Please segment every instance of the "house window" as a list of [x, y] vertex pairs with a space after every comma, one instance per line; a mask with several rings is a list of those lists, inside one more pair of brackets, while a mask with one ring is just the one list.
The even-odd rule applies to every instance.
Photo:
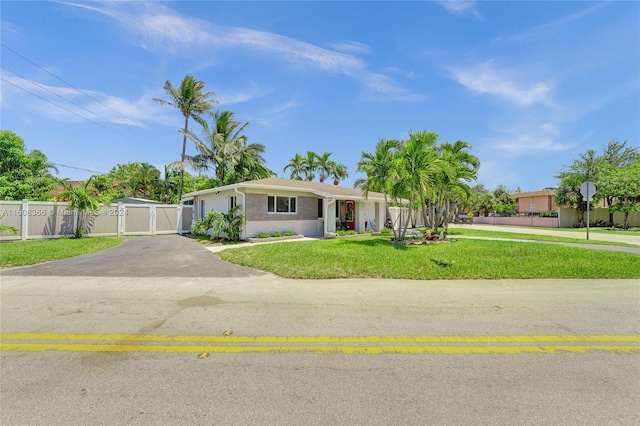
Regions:
[[296, 210], [297, 198], [295, 197], [272, 196], [268, 196], [268, 206], [267, 211], [270, 213], [296, 213], [297, 209]]
[[318, 199], [318, 218], [323, 218], [323, 199]]
[[200, 208], [199, 210], [200, 218], [203, 219], [205, 218], [206, 209], [205, 208], [205, 200], [200, 200]]
[[230, 196], [229, 199], [229, 210], [233, 209], [236, 205], [237, 207], [237, 196]]

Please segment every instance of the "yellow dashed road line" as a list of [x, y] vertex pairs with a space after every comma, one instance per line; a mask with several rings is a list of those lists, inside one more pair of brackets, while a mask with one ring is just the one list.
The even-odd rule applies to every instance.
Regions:
[[50, 351], [99, 352], [214, 353], [294, 353], [298, 352], [322, 354], [340, 353], [345, 354], [511, 354], [536, 353], [553, 354], [561, 352], [582, 353], [594, 351], [619, 352], [627, 353], [640, 352], [640, 335], [542, 335], [484, 336], [227, 336], [184, 336], [117, 334], [9, 333], [2, 333], [0, 337], [0, 350], [33, 352]]
[[49, 351], [96, 352], [145, 352], [168, 353], [198, 353], [202, 352], [219, 353], [245, 353], [249, 352], [266, 353], [287, 353], [302, 352], [322, 354], [340, 353], [347, 354], [381, 354], [385, 353], [406, 354], [509, 354], [536, 353], [553, 354], [561, 352], [584, 353], [592, 351], [621, 352], [640, 352], [640, 346], [600, 345], [579, 345], [569, 346], [565, 345], [529, 346], [301, 346], [217, 346], [195, 345], [147, 345], [97, 344], [53, 344], [3, 343], [0, 346], [1, 351], [23, 351], [32, 352]]

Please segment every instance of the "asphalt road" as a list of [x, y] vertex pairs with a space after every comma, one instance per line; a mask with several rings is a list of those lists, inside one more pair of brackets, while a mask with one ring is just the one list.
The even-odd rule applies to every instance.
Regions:
[[[301, 281], [284, 279], [249, 269], [236, 270], [194, 242], [179, 237], [139, 238], [98, 255], [59, 262], [2, 272], [0, 284], [0, 330], [3, 334], [0, 355], [0, 425], [48, 424], [81, 425], [114, 424], [149, 425], [162, 424], [363, 424], [461, 424], [514, 425], [518, 424], [633, 425], [640, 423], [640, 321], [640, 282], [628, 280], [505, 280], [487, 281], [331, 280]], [[140, 276], [140, 267], [182, 265], [192, 261], [206, 264], [197, 276]], [[187, 244], [185, 257], [171, 257], [176, 239]], [[104, 264], [110, 259], [120, 259], [117, 266]], [[232, 336], [222, 336], [225, 330], [233, 330]]]

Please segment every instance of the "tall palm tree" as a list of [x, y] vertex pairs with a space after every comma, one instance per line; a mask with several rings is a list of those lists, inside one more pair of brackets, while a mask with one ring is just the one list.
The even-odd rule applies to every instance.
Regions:
[[305, 159], [297, 152], [289, 161], [283, 169], [283, 173], [287, 171], [287, 169], [291, 169], [290, 179], [295, 180], [303, 180], [302, 176], [304, 175]]
[[263, 155], [266, 151], [265, 145], [257, 143], [253, 143], [239, 148], [235, 155], [236, 163], [230, 173], [227, 174], [225, 184], [230, 184], [266, 178], [276, 175], [266, 166], [266, 162]]
[[[366, 178], [358, 181], [358, 185], [366, 197], [370, 191], [380, 192], [384, 193], [386, 215], [390, 218], [390, 213], [388, 197], [389, 189], [393, 183], [397, 164], [397, 153], [401, 145], [399, 141], [394, 139], [380, 139], [373, 153], [367, 152], [362, 152], [360, 161], [357, 164], [357, 171], [362, 172], [366, 174]], [[393, 229], [394, 239], [397, 239], [395, 227]]]
[[182, 166], [180, 172], [180, 181], [178, 195], [178, 203], [180, 200], [183, 192], [184, 166], [186, 151], [186, 141], [187, 141], [189, 118], [192, 118], [201, 124], [205, 122], [202, 115], [210, 112], [215, 106], [216, 101], [210, 98], [214, 96], [213, 92], [203, 92], [205, 83], [187, 74], [182, 81], [179, 87], [174, 87], [172, 83], [168, 80], [165, 82], [164, 89], [171, 100], [165, 100], [157, 98], [152, 99], [160, 104], [172, 106], [180, 110], [184, 117], [184, 126], [182, 130], [183, 136], [183, 141], [181, 155], [181, 160]]
[[216, 179], [223, 185], [268, 177], [274, 174], [271, 170], [267, 168], [264, 156], [266, 149], [263, 144], [256, 143], [248, 144], [248, 137], [243, 133], [250, 123], [241, 123], [234, 118], [234, 113], [230, 111], [215, 112], [211, 126], [207, 123], [203, 122], [203, 141], [190, 131], [188, 135], [195, 145], [200, 154], [187, 158], [190, 165], [200, 171], [206, 170], [210, 168], [214, 169]]
[[[437, 181], [442, 173], [449, 175], [450, 170], [438, 154], [435, 148], [438, 135], [432, 132], [419, 131], [409, 133], [409, 140], [405, 142], [399, 156], [400, 169], [402, 173], [402, 178], [398, 183], [398, 189], [405, 193], [408, 200], [410, 209], [412, 209], [418, 205], [422, 206], [429, 196], [433, 196]], [[412, 215], [408, 214], [400, 235], [400, 240], [404, 238]]]
[[326, 152], [321, 155], [315, 155], [316, 171], [318, 172], [318, 176], [320, 183], [323, 183], [325, 179], [329, 177], [331, 172], [331, 166], [332, 160], [330, 160], [331, 152]]
[[312, 151], [307, 151], [306, 156], [304, 159], [303, 168], [304, 180], [311, 181], [315, 178], [315, 173], [317, 169], [318, 165], [317, 160], [317, 154]]
[[[441, 158], [447, 166], [447, 170], [442, 172], [437, 182], [437, 193], [436, 203], [433, 203], [434, 200], [429, 200], [430, 211], [433, 211], [432, 205], [436, 204], [440, 214], [438, 222], [435, 226], [443, 225], [447, 230], [452, 208], [457, 215], [457, 209], [461, 201], [468, 199], [471, 195], [471, 189], [469, 183], [477, 179], [477, 175], [480, 165], [479, 159], [466, 150], [472, 148], [469, 143], [462, 141], [458, 141], [452, 144], [447, 142], [439, 146], [438, 149]], [[429, 217], [435, 217], [434, 214]]]

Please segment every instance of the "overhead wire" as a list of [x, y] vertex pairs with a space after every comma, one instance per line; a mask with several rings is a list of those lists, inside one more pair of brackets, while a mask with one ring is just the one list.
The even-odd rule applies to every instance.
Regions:
[[60, 108], [81, 118], [99, 126], [105, 129], [116, 133], [122, 136], [126, 137], [127, 136], [121, 133], [116, 130], [103, 125], [100, 123], [90, 119], [81, 115], [76, 112], [69, 109], [50, 100], [43, 97], [25, 88], [15, 84], [8, 80], [0, 76], [0, 80], [1, 80], [28, 93], [54, 105]]
[[108, 109], [131, 122], [135, 123], [135, 121], [116, 110], [87, 93], [61, 78], [57, 76], [48, 70], [34, 62], [28, 58], [4, 44], [5, 43], [0, 42], [0, 46], [1, 46], [10, 51], [24, 60], [30, 63], [63, 83], [102, 105]]
[[126, 130], [129, 130], [120, 124], [113, 121], [101, 115], [86, 108], [71, 100], [66, 98], [61, 95], [38, 83], [2, 65], [0, 65], [0, 68], [6, 70], [30, 83], [35, 85], [48, 92], [80, 108], [97, 117], [110, 122]]

